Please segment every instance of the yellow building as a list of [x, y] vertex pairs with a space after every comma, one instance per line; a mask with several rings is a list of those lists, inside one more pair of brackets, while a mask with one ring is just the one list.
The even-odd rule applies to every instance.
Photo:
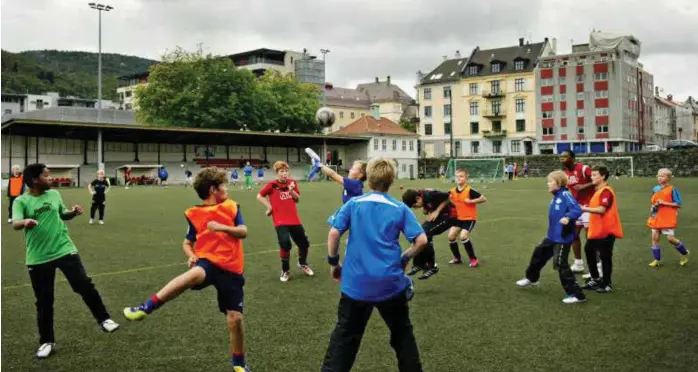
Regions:
[[423, 78], [419, 87], [420, 95], [420, 132], [426, 157], [450, 156], [451, 150], [449, 129], [453, 128], [453, 153], [455, 157], [520, 155], [537, 153], [536, 138], [536, 110], [535, 69], [540, 57], [555, 54], [547, 39], [542, 43], [526, 43], [521, 38], [517, 46], [483, 50], [477, 47], [467, 59], [459, 58], [447, 60]]

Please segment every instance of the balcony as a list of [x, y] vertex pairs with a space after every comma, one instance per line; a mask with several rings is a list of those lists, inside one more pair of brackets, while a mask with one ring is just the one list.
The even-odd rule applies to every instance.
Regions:
[[502, 108], [498, 109], [494, 109], [490, 108], [489, 109], [483, 110], [482, 115], [483, 117], [490, 118], [501, 118], [506, 116], [506, 110]]
[[485, 90], [482, 92], [482, 96], [489, 99], [500, 98], [504, 97], [506, 93], [504, 89], [503, 88], [499, 88], [497, 89], [493, 89]]
[[507, 135], [507, 131], [505, 128], [504, 130], [498, 131], [490, 131], [488, 130], [482, 131], [482, 136], [486, 138], [497, 138], [506, 137]]

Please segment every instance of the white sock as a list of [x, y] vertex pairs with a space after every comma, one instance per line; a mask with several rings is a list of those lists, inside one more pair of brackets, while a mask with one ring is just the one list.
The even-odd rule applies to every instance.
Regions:
[[583, 260], [579, 259], [575, 259], [574, 264], [575, 265], [583, 265]]

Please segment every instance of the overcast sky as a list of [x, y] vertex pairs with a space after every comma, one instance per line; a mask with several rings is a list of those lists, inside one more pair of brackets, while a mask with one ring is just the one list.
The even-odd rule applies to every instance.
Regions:
[[[477, 45], [483, 49], [516, 45], [519, 36], [537, 43], [547, 37], [558, 39], [558, 53], [570, 51], [570, 38], [576, 43], [587, 42], [592, 28], [637, 36], [642, 42], [641, 62], [654, 76], [655, 84], [682, 101], [689, 95], [698, 96], [698, 0], [515, 0], [431, 0], [160, 0], [108, 0], [115, 10], [103, 15], [103, 51], [158, 59], [164, 50], [178, 45], [191, 50], [202, 42], [206, 51], [216, 54], [230, 54], [263, 47], [301, 51], [304, 47], [317, 55], [322, 47], [332, 50], [327, 57], [327, 78], [337, 86], [350, 87], [388, 75], [408, 93], [413, 95], [417, 69], [426, 72], [438, 65], [444, 54], [452, 57], [457, 49], [466, 55]], [[46, 49], [97, 51], [98, 14], [87, 6], [88, 0], [1, 0], [1, 47], [10, 51]]]

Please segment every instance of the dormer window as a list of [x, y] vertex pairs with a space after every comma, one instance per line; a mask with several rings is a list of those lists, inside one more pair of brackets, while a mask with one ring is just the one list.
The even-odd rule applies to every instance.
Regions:
[[491, 64], [491, 72], [493, 73], [497, 73], [501, 71], [501, 65], [499, 62], [495, 62]]
[[468, 74], [471, 75], [477, 75], [478, 73], [478, 66], [473, 65], [475, 66], [470, 66], [468, 70]]
[[520, 71], [524, 69], [524, 61], [522, 60], [519, 60], [515, 61], [515, 69], [516, 71]]

